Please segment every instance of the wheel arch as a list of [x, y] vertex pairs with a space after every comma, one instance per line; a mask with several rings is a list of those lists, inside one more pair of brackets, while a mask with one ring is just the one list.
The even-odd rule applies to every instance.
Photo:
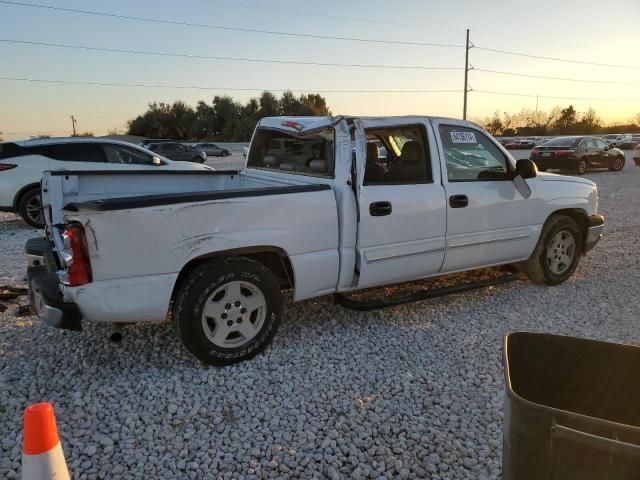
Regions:
[[175, 282], [171, 297], [172, 301], [174, 299], [181, 286], [190, 273], [200, 265], [220, 257], [239, 256], [248, 258], [258, 262], [271, 271], [278, 280], [280, 284], [280, 289], [295, 288], [294, 270], [290, 258], [286, 251], [279, 247], [273, 246], [252, 246], [209, 253], [195, 258], [189, 261], [181, 270]]
[[556, 216], [560, 215], [569, 217], [576, 221], [577, 225], [578, 224], [583, 235], [583, 239], [582, 252], [584, 256], [584, 242], [586, 241], [589, 225], [589, 217], [587, 213], [584, 209], [578, 208], [566, 208], [564, 209], [560, 209], [553, 212], [546, 218], [545, 225], [554, 215]]
[[21, 199], [28, 191], [35, 189], [39, 189], [42, 185], [38, 182], [39, 183], [32, 183], [27, 185], [23, 187], [18, 191], [14, 197], [13, 204], [13, 208], [14, 208], [16, 212]]

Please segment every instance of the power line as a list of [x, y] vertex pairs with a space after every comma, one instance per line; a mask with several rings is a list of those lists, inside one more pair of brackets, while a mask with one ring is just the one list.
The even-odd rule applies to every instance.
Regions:
[[39, 4], [4, 0], [0, 0], [0, 4], [51, 10], [88, 15], [145, 22], [193, 27], [250, 33], [255, 33], [280, 36], [346, 41], [380, 44], [432, 47], [459, 48], [463, 48], [463, 45], [442, 43], [416, 42], [350, 37], [300, 33], [247, 28], [243, 27], [234, 27], [190, 22], [115, 14], [104, 12], [66, 8]]
[[213, 60], [263, 63], [314, 66], [342, 67], [385, 69], [406, 69], [429, 70], [462, 70], [462, 67], [436, 67], [409, 65], [392, 65], [358, 64], [330, 63], [292, 60], [266, 59], [239, 57], [212, 56], [206, 55], [137, 50], [107, 48], [82, 45], [64, 44], [7, 39], [0, 39], [0, 42], [20, 45], [41, 46], [81, 50], [142, 55]]
[[478, 46], [474, 46], [475, 49], [495, 53], [525, 57], [530, 58], [554, 61], [559, 62], [605, 67], [629, 69], [638, 69], [640, 66], [602, 63], [571, 59], [563, 58], [542, 56], [506, 50], [483, 47]]
[[586, 83], [608, 84], [629, 85], [640, 85], [640, 82], [629, 82], [609, 80], [599, 80], [583, 79], [560, 77], [536, 75], [518, 73], [484, 69], [478, 68], [472, 68], [473, 71], [496, 74], [529, 78], [553, 80], [573, 82]]
[[528, 94], [512, 92], [493, 91], [483, 90], [475, 90], [475, 89], [471, 91], [477, 93], [511, 96], [534, 98], [538, 97], [547, 99], [570, 100], [600, 101], [640, 101], [640, 98], [603, 98], [593, 97], [549, 96], [532, 94]]
[[391, 89], [385, 90], [327, 90], [305, 89], [295, 89], [253, 88], [231, 87], [206, 86], [186, 85], [145, 84], [105, 82], [98, 82], [67, 80], [45, 79], [10, 77], [0, 77], [0, 81], [9, 81], [28, 82], [70, 85], [102, 86], [111, 87], [150, 88], [179, 89], [206, 90], [250, 91], [262, 92], [266, 90], [274, 92], [283, 92], [288, 91], [300, 93], [301, 92], [332, 93], [400, 93], [404, 94], [435, 93], [459, 93], [459, 90], [451, 89], [427, 90], [395, 90]]

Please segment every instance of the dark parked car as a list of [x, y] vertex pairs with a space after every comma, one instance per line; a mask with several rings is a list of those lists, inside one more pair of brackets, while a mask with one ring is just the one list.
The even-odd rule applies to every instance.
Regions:
[[147, 146], [147, 149], [158, 154], [175, 161], [189, 161], [197, 163], [204, 163], [207, 159], [206, 153], [198, 149], [175, 142], [164, 142], [162, 143], [152, 143]]
[[224, 157], [231, 155], [232, 152], [229, 148], [223, 147], [213, 143], [199, 143], [192, 146], [204, 152], [209, 156], [213, 156]]
[[146, 139], [139, 143], [139, 145], [143, 148], [148, 148], [149, 144], [160, 143], [174, 142], [174, 140], [168, 139]]
[[617, 148], [621, 149], [622, 150], [633, 150], [636, 146], [640, 144], [640, 134], [633, 134], [630, 139], [628, 139], [621, 141], [617, 144]]
[[624, 152], [611, 146], [601, 138], [586, 136], [569, 136], [556, 138], [542, 145], [537, 146], [530, 152], [530, 158], [537, 166], [539, 170], [544, 172], [548, 169], [556, 169], [572, 171], [580, 175], [585, 173], [590, 168], [607, 168], [612, 171], [620, 171], [624, 167], [625, 161]]

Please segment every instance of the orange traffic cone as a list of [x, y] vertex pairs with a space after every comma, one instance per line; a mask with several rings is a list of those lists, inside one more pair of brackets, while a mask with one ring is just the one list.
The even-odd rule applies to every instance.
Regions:
[[25, 409], [24, 418], [22, 469], [22, 480], [69, 480], [69, 474], [58, 435], [53, 406], [48, 403], [36, 403]]

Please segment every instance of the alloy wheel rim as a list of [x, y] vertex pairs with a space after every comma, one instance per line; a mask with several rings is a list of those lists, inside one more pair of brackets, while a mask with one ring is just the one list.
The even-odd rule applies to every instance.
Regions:
[[204, 332], [207, 337], [214, 345], [224, 348], [235, 348], [242, 347], [256, 337], [265, 322], [267, 313], [267, 305], [265, 297], [259, 288], [251, 283], [243, 281], [232, 281], [217, 288], [207, 299], [203, 308], [201, 321]]
[[552, 239], [547, 250], [547, 264], [550, 271], [556, 275], [560, 275], [566, 272], [571, 266], [575, 258], [576, 252], [576, 242], [573, 234], [567, 230], [562, 230], [555, 235]]
[[32, 222], [39, 224], [43, 224], [43, 219], [42, 204], [40, 196], [36, 195], [27, 202], [26, 207], [26, 211], [27, 215]]
[[583, 159], [582, 161], [580, 161], [578, 165], [578, 169], [579, 173], [584, 173], [586, 170], [586, 163]]

